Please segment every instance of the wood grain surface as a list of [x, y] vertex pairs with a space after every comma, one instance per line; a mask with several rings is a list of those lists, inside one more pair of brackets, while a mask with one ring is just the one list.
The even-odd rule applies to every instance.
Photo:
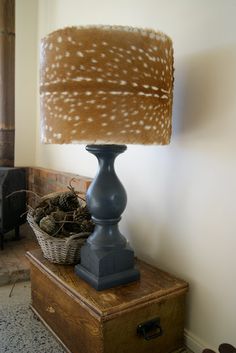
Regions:
[[15, 0], [0, 0], [0, 32], [15, 33], [15, 22], [14, 18], [15, 6]]
[[[26, 253], [31, 263], [32, 307], [39, 317], [63, 344], [70, 353], [149, 353], [169, 353], [181, 348], [183, 343], [185, 294], [188, 287], [187, 283], [172, 276], [141, 261], [136, 261], [141, 273], [141, 281], [134, 283], [98, 292], [74, 274], [74, 267], [69, 265], [55, 265], [44, 259], [40, 249]], [[137, 326], [142, 323], [159, 317], [164, 335], [148, 341], [137, 335]]]
[[14, 166], [14, 144], [15, 122], [15, 99], [14, 95], [15, 79], [15, 0], [0, 0], [0, 73], [1, 92], [0, 107], [0, 128], [1, 132], [0, 145], [0, 166]]
[[88, 284], [76, 275], [75, 275], [73, 266], [63, 265], [56, 265], [51, 263], [43, 257], [41, 250], [35, 250], [27, 253], [27, 255], [31, 262], [32, 262], [51, 277], [73, 295], [77, 300], [81, 300], [90, 309], [96, 314], [106, 319], [116, 313], [120, 313], [133, 307], [152, 302], [152, 301], [156, 302], [172, 294], [175, 295], [186, 292], [188, 285], [185, 281], [180, 280], [161, 270], [155, 268], [147, 264], [140, 260], [137, 260], [137, 265], [141, 273], [141, 280], [127, 285], [117, 287], [99, 292], [94, 289]]
[[103, 352], [102, 336], [101, 327], [98, 320], [93, 317], [80, 302], [76, 301], [74, 297], [69, 295], [69, 293], [63, 290], [47, 276], [43, 276], [39, 269], [34, 266], [31, 271], [32, 295], [32, 306], [43, 319], [56, 335], [71, 352], [76, 353], [91, 353], [91, 346], [96, 347], [95, 353], [99, 353]]
[[[148, 302], [145, 307], [141, 307], [123, 315], [120, 315], [113, 319], [105, 322], [103, 327], [104, 335], [104, 353], [128, 353], [132, 352], [145, 353], [164, 353], [171, 352], [183, 346], [184, 315], [185, 297], [181, 295], [163, 299], [159, 302], [153, 303]], [[137, 326], [141, 323], [143, 323], [159, 317], [163, 332], [162, 336], [146, 341], [143, 337], [137, 336]]]

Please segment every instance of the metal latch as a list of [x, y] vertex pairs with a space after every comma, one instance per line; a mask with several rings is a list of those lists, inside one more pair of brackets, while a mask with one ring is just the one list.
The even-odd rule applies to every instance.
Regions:
[[162, 328], [160, 324], [160, 318], [156, 318], [149, 321], [141, 323], [137, 326], [137, 332], [138, 336], [142, 337], [146, 340], [150, 340], [162, 336], [163, 332]]

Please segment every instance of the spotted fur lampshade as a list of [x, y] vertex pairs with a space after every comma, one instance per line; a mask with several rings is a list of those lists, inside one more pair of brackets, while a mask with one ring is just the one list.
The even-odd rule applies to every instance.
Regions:
[[83, 143], [102, 144], [106, 143], [125, 144], [169, 144], [171, 133], [172, 97], [173, 85], [173, 52], [171, 38], [160, 32], [136, 28], [117, 26], [89, 26], [87, 27], [71, 27], [55, 31], [42, 40], [41, 48], [40, 77], [42, 142], [59, 144], [68, 143]]

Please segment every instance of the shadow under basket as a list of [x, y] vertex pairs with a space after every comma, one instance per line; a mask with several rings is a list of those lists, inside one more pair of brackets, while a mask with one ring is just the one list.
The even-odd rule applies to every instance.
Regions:
[[33, 230], [43, 253], [44, 257], [53, 263], [62, 264], [78, 264], [80, 261], [80, 251], [82, 247], [86, 241], [90, 233], [82, 233], [74, 234], [68, 237], [64, 238], [59, 238], [53, 237], [48, 234], [42, 230], [34, 220], [30, 211], [27, 215], [27, 220], [29, 224]]

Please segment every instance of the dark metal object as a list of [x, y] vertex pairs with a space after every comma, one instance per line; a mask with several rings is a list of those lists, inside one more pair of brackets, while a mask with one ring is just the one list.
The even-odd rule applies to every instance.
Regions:
[[127, 198], [125, 190], [117, 176], [114, 169], [114, 164], [115, 158], [126, 150], [126, 145], [89, 145], [85, 148], [97, 157], [100, 168], [87, 193], [87, 204], [95, 224], [95, 229], [92, 235], [88, 239], [86, 244], [81, 248], [81, 264], [75, 266], [75, 273], [80, 276], [98, 290], [102, 290], [108, 288], [138, 280], [140, 276], [139, 272], [134, 265], [134, 252], [128, 244], [126, 239], [120, 232], [118, 226], [122, 214], [126, 206]]
[[24, 192], [15, 193], [8, 197], [13, 192], [21, 190], [26, 189], [26, 181], [25, 170], [24, 168], [20, 168], [0, 167], [0, 234], [1, 250], [4, 246], [4, 234], [13, 229], [15, 229], [15, 239], [17, 240], [20, 238], [19, 233], [19, 226], [25, 222], [26, 218], [25, 216], [22, 217], [26, 210], [26, 197]]
[[[219, 349], [218, 347], [220, 353], [236, 353], [236, 348], [230, 344], [226, 343], [222, 343], [221, 345], [220, 343]], [[213, 350], [209, 349], [205, 349], [201, 352], [204, 353], [216, 353]]]
[[219, 352], [222, 353], [236, 353], [236, 348], [230, 344], [226, 343], [222, 343], [219, 347]]
[[161, 326], [160, 323], [160, 318], [156, 318], [149, 321], [142, 323], [137, 326], [137, 332], [138, 336], [142, 337], [146, 340], [149, 341], [149, 340], [157, 338], [163, 335], [163, 331]]

